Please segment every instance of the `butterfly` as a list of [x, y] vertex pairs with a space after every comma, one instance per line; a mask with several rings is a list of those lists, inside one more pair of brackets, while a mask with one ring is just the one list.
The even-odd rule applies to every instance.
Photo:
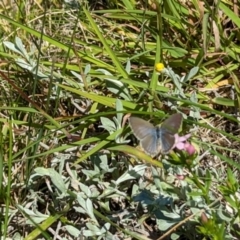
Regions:
[[152, 124], [140, 118], [136, 117], [129, 117], [129, 123], [131, 128], [136, 138], [140, 141], [140, 145], [146, 153], [153, 157], [159, 154], [159, 153], [166, 154], [174, 148], [175, 144], [175, 138], [174, 134], [178, 132], [182, 122], [182, 113], [175, 113], [168, 118], [159, 126], [154, 127]]

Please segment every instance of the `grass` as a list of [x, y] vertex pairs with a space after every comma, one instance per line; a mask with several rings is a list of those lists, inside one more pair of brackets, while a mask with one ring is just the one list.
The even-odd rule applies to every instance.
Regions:
[[[162, 1], [136, 2], [132, 1], [78, 2], [71, 1], [71, 5], [57, 1], [33, 1], [24, 0], [16, 2], [4, 1], [0, 3], [1, 40], [0, 45], [1, 64], [0, 77], [0, 114], [0, 165], [1, 223], [0, 234], [2, 239], [164, 239], [240, 239], [239, 162], [239, 101], [240, 97], [239, 76], [239, 41], [238, 30], [240, 26], [237, 3], [218, 1], [209, 6], [209, 1]], [[190, 142], [196, 150], [194, 154], [174, 149], [170, 153], [152, 158], [141, 149], [129, 126], [127, 118], [131, 114], [152, 122], [155, 126], [175, 112], [181, 112], [184, 120], [179, 132], [181, 136], [191, 132]], [[164, 63], [165, 68], [159, 72], [155, 67], [159, 63]]]

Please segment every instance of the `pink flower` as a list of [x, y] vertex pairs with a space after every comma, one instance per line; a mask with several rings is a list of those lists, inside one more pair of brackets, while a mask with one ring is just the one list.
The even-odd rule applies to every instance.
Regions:
[[183, 135], [185, 136], [180, 136], [177, 134], [173, 135], [175, 136], [175, 147], [180, 150], [184, 150], [190, 155], [194, 154], [195, 150], [194, 146], [192, 145], [187, 141], [186, 140], [191, 137], [191, 134]]

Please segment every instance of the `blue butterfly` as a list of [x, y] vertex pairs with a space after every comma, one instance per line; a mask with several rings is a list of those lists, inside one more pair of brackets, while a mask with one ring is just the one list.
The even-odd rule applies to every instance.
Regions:
[[178, 132], [182, 122], [182, 114], [178, 113], [172, 115], [163, 122], [161, 126], [157, 126], [155, 127], [150, 123], [144, 120], [137, 117], [130, 117], [129, 120], [130, 126], [134, 134], [139, 141], [141, 146], [146, 153], [153, 157], [157, 155], [161, 152], [163, 154], [167, 154], [175, 145], [175, 139], [174, 135]]

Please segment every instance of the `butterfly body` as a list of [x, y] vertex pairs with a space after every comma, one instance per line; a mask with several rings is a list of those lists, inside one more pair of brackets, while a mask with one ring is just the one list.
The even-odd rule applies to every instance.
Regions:
[[143, 148], [145, 152], [152, 156], [157, 156], [160, 152], [164, 154], [168, 153], [175, 145], [175, 138], [174, 134], [177, 133], [179, 128], [180, 128], [182, 120], [182, 115], [179, 113], [177, 113], [172, 115], [167, 119], [165, 120], [161, 126], [157, 126], [155, 127], [150, 123], [142, 119], [135, 117], [130, 117], [129, 120], [130, 126], [133, 132], [136, 137], [140, 142], [141, 147]]

